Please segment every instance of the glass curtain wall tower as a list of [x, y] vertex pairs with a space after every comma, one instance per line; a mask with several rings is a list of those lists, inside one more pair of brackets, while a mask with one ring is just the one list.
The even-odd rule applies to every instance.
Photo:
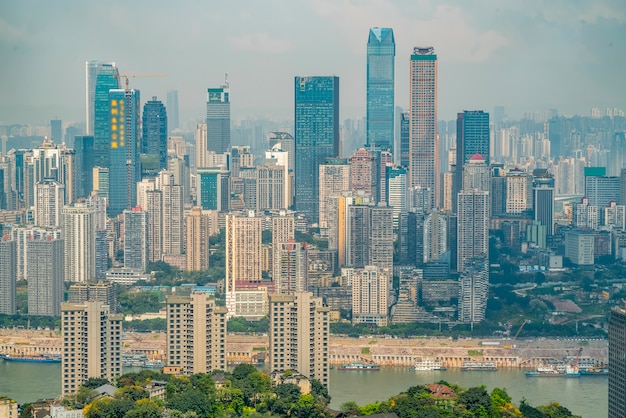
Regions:
[[[222, 154], [230, 151], [231, 134], [230, 131], [230, 104], [229, 85], [226, 83], [218, 88], [209, 88], [207, 91], [207, 111], [206, 115], [207, 137], [207, 150], [215, 152], [217, 154]], [[202, 152], [201, 149], [196, 152]]]
[[104, 167], [109, 167], [110, 136], [110, 114], [109, 91], [113, 89], [119, 89], [119, 73], [114, 64], [105, 63], [101, 63], [96, 79], [94, 95], [93, 110], [94, 160], [95, 166]]
[[155, 158], [158, 162], [159, 171], [167, 168], [167, 145], [168, 131], [167, 114], [166, 109], [162, 102], [153, 97], [152, 99], [144, 104], [143, 113], [143, 124], [142, 126], [143, 132], [141, 144], [141, 154], [147, 155], [150, 161], [156, 163]]
[[367, 147], [388, 150], [394, 153], [394, 94], [395, 72], [395, 40], [392, 28], [370, 28], [367, 49], [367, 102], [366, 117]]
[[340, 154], [339, 131], [339, 77], [333, 76], [295, 76], [295, 171], [296, 175], [295, 202], [296, 210], [305, 213], [309, 218], [311, 223], [317, 223], [319, 219], [319, 167], [327, 158], [336, 157]]

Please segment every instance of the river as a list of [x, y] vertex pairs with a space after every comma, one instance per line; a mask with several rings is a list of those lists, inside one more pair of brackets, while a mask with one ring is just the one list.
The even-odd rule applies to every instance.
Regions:
[[[338, 409], [343, 402], [354, 401], [359, 405], [386, 400], [391, 396], [405, 390], [411, 386], [435, 382], [442, 379], [466, 387], [485, 385], [490, 390], [496, 387], [506, 388], [516, 404], [524, 397], [530, 404], [536, 406], [554, 401], [562, 404], [576, 414], [586, 418], [606, 417], [608, 413], [607, 377], [555, 378], [527, 378], [522, 370], [508, 369], [495, 372], [463, 372], [457, 369], [438, 372], [416, 372], [410, 368], [384, 367], [379, 371], [341, 371], [334, 369], [330, 371], [330, 382], [331, 408]], [[21, 363], [0, 361], [0, 395], [5, 395], [21, 403], [30, 402], [44, 398], [55, 398], [60, 394], [61, 386], [60, 378], [61, 372], [61, 364]], [[126, 373], [138, 369], [125, 369]]]

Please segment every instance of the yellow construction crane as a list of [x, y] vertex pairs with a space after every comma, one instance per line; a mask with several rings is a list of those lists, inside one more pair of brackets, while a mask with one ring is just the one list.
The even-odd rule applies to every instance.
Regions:
[[117, 77], [119, 81], [121, 78], [125, 78], [125, 89], [128, 90], [129, 88], [129, 78], [148, 77], [161, 77], [168, 76], [168, 74], [160, 74], [138, 73], [132, 73], [130, 74], [126, 73], [122, 74], [124, 75], [119, 74], [115, 77]]

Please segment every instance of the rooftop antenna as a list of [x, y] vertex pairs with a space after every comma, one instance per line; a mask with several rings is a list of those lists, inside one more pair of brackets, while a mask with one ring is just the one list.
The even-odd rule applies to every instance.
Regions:
[[229, 87], [228, 78], [228, 73], [225, 73], [225, 87], [229, 88], [227, 87]]

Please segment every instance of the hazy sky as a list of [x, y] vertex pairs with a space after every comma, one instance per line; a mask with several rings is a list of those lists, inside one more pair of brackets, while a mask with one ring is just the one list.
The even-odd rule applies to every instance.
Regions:
[[462, 109], [493, 109], [494, 105], [505, 105], [508, 114], [516, 118], [524, 112], [557, 108], [561, 114], [589, 114], [590, 107], [626, 107], [626, 1], [622, 0], [351, 0], [139, 0], [131, 1], [7, 0], [0, 2], [0, 123], [43, 123], [55, 117], [68, 121], [85, 122], [85, 60], [111, 60], [128, 73], [167, 73], [167, 77], [131, 79], [131, 87], [141, 89], [142, 103], [155, 95], [165, 102], [165, 91], [178, 88], [181, 122], [198, 120], [204, 113], [207, 87], [219, 86], [228, 72], [233, 119], [256, 118], [286, 119], [293, 117], [293, 76], [298, 75], [338, 75], [340, 79], [341, 118], [365, 116], [366, 45], [369, 27], [393, 27], [397, 46], [396, 67], [396, 105], [408, 106], [409, 56], [414, 46], [434, 46], [439, 60], [439, 119], [451, 119]]

